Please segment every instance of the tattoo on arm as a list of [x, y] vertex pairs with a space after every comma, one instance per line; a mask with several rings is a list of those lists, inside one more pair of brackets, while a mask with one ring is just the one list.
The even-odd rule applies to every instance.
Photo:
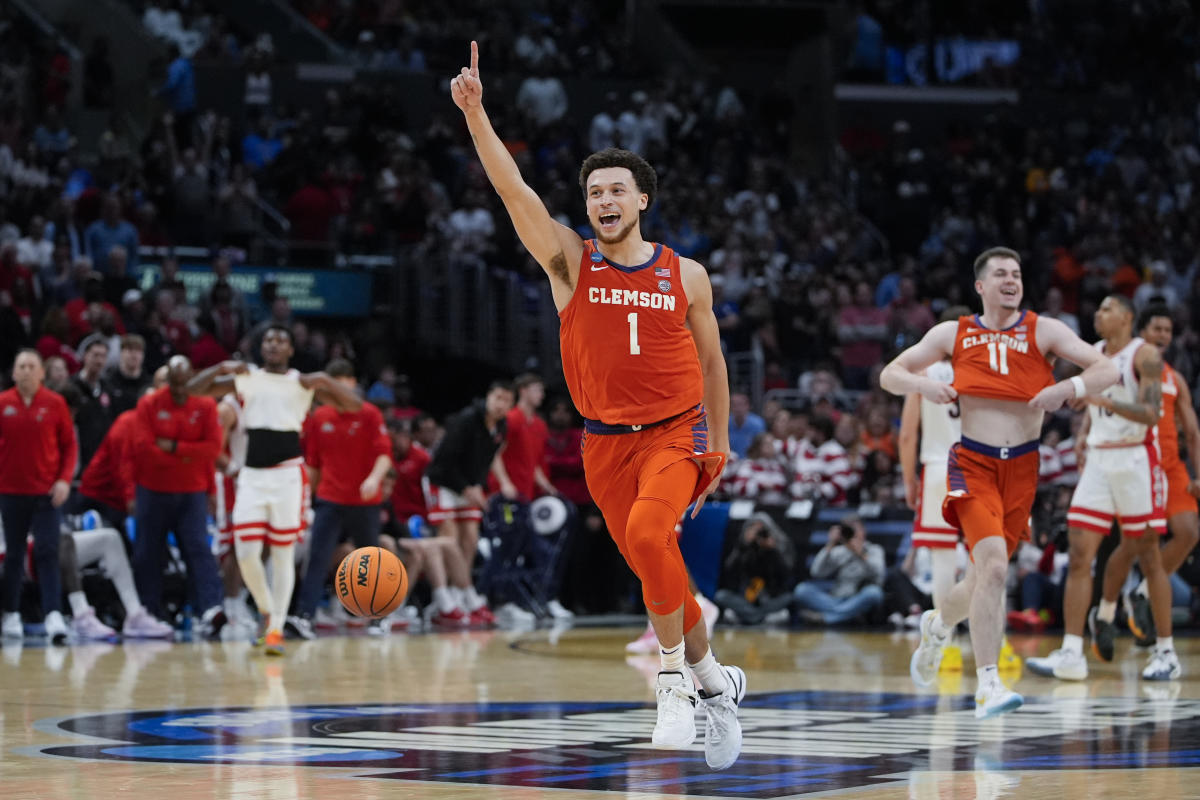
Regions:
[[1156, 424], [1161, 414], [1162, 404], [1162, 373], [1163, 363], [1156, 351], [1149, 356], [1138, 367], [1140, 376], [1137, 402], [1129, 403], [1113, 402], [1113, 411], [1119, 415], [1137, 422], [1149, 425]]

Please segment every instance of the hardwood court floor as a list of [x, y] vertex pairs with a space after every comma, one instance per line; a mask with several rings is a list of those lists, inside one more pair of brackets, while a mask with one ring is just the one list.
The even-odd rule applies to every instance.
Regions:
[[[741, 760], [726, 772], [710, 773], [702, 758], [703, 729], [690, 752], [649, 750], [656, 659], [623, 655], [634, 628], [576, 628], [570, 630], [334, 637], [292, 645], [283, 660], [268, 660], [245, 643], [135, 643], [57, 648], [4, 646], [0, 666], [0, 797], [10, 800], [119, 797], [242, 800], [309, 798], [482, 798], [486, 800], [571, 800], [575, 798], [727, 797], [1002, 798], [1106, 797], [1165, 800], [1200, 796], [1200, 640], [1180, 639], [1186, 678], [1172, 685], [1147, 685], [1137, 677], [1144, 659], [1122, 638], [1114, 664], [1098, 665], [1085, 685], [1009, 673], [1028, 703], [1017, 713], [977, 724], [972, 715], [973, 665], [967, 655], [967, 675], [947, 675], [939, 691], [916, 692], [907, 675], [913, 637], [891, 634], [718, 629], [716, 643], [722, 659], [745, 667], [750, 690], [741, 710], [746, 739]], [[1058, 643], [1049, 638], [1014, 638], [1019, 653], [1044, 654]]]

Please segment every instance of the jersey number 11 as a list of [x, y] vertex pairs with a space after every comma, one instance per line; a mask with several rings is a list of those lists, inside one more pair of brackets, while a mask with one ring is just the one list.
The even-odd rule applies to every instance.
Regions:
[[1009, 374], [1009, 369], [1007, 359], [1007, 345], [1003, 343], [991, 342], [987, 344], [989, 356], [989, 364], [991, 369], [1003, 375]]

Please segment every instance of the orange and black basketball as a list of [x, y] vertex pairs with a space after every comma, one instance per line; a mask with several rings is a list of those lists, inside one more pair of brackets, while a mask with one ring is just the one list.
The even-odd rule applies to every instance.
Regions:
[[401, 606], [407, 594], [408, 580], [404, 566], [394, 554], [379, 547], [372, 546], [357, 549], [347, 555], [338, 568], [335, 578], [335, 593], [345, 608], [354, 615], [372, 619], [385, 617]]

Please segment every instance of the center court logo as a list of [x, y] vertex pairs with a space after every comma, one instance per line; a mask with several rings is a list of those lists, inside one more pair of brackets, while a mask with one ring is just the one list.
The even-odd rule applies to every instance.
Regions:
[[800, 692], [748, 695], [741, 708], [744, 741], [741, 759], [726, 772], [711, 772], [704, 763], [702, 736], [689, 751], [656, 751], [648, 741], [656, 710], [642, 705], [607, 703], [520, 703], [290, 706], [283, 708], [228, 708], [104, 713], [38, 723], [39, 730], [78, 741], [18, 752], [46, 757], [115, 761], [354, 768], [360, 777], [421, 782], [753, 798], [791, 798], [846, 788], [884, 786], [907, 780], [911, 771], [975, 770], [977, 755], [985, 755], [992, 768], [1003, 770], [1106, 769], [1200, 766], [1200, 700], [1119, 698], [1031, 699], [1019, 713], [981, 722], [974, 720], [971, 698], [870, 693]]

